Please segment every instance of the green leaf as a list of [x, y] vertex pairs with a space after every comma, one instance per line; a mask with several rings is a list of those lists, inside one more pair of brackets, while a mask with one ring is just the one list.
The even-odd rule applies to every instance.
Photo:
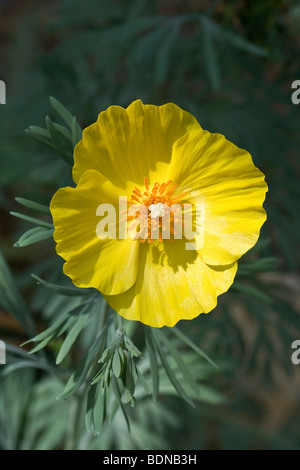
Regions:
[[106, 366], [104, 368], [103, 377], [102, 375], [103, 381], [104, 389], [105, 387], [107, 388], [110, 386], [112, 374], [112, 360], [110, 360]]
[[66, 313], [65, 313], [52, 325], [48, 328], [31, 339], [23, 343], [22, 342], [22, 346], [32, 342], [38, 342], [43, 341], [49, 337], [51, 337], [55, 333], [64, 325], [68, 318], [68, 314]]
[[114, 355], [113, 356], [112, 364], [112, 368], [114, 375], [118, 378], [120, 377], [122, 368], [121, 359], [118, 351], [115, 351]]
[[176, 327], [175, 326], [171, 328], [171, 331], [180, 339], [192, 349], [216, 368], [218, 368], [218, 367], [212, 359], [203, 351], [191, 340], [181, 331]]
[[210, 404], [211, 405], [220, 405], [225, 403], [226, 399], [224, 395], [218, 391], [206, 385], [200, 384], [199, 387], [199, 401]]
[[38, 227], [30, 229], [24, 233], [14, 245], [16, 247], [23, 247], [28, 246], [46, 239], [53, 238], [54, 229], [48, 229], [41, 227]]
[[139, 382], [147, 393], [151, 394], [152, 393], [148, 384], [144, 377], [140, 371], [136, 365], [136, 372]]
[[107, 363], [111, 358], [113, 354], [115, 348], [120, 344], [121, 338], [121, 337], [116, 336], [109, 344], [109, 345], [103, 352], [98, 362], [101, 363]]
[[46, 116], [45, 121], [47, 129], [48, 130], [50, 134], [56, 149], [60, 156], [62, 156], [66, 162], [72, 165], [74, 164], [72, 154], [67, 151], [66, 150], [64, 146], [60, 136], [57, 128], [55, 127], [53, 122], [49, 116]]
[[146, 30], [148, 30], [159, 25], [164, 21], [161, 16], [157, 15], [158, 16], [148, 16], [140, 18], [130, 21], [105, 29], [101, 34], [99, 38], [99, 42], [100, 46], [104, 47], [108, 46], [111, 47], [112, 45], [117, 43], [119, 45], [136, 37], [141, 33]]
[[[58, 355], [56, 360], [56, 364], [60, 364], [64, 359], [73, 345], [77, 338], [81, 332], [87, 325], [90, 318], [90, 312], [88, 308], [90, 306], [86, 306], [84, 310], [80, 314], [78, 319], [69, 332], [66, 337], [61, 347]], [[85, 310], [88, 310], [87, 314]]]
[[170, 22], [172, 27], [168, 34], [164, 40], [161, 44], [157, 52], [157, 56], [154, 73], [155, 80], [158, 85], [162, 85], [167, 79], [168, 71], [170, 63], [171, 55], [171, 50], [174, 42], [180, 30], [181, 25], [177, 20], [176, 23]]
[[105, 372], [107, 371], [107, 366], [103, 365], [93, 378], [91, 382], [91, 384], [92, 386], [98, 383], [99, 381], [103, 379], [104, 373]]
[[96, 396], [96, 398], [93, 411], [93, 423], [94, 433], [99, 434], [100, 434], [102, 430], [105, 417], [105, 407], [106, 395], [105, 390], [103, 394], [102, 394], [100, 390], [98, 389]]
[[84, 303], [77, 306], [66, 312], [62, 313], [56, 321], [48, 328], [31, 339], [22, 344], [24, 345], [33, 342], [37, 342], [42, 341], [48, 337], [55, 333], [55, 337], [62, 335], [67, 329], [71, 328], [76, 321], [78, 316], [82, 313], [82, 311], [88, 304]]
[[180, 396], [188, 403], [193, 407], [195, 408], [195, 405], [193, 401], [188, 395], [177, 379], [175, 375], [166, 358], [165, 352], [163, 350], [158, 339], [155, 342], [160, 359], [162, 364], [171, 383], [178, 394]]
[[47, 282], [42, 279], [36, 275], [32, 274], [30, 275], [36, 280], [38, 284], [40, 284], [55, 293], [60, 295], [69, 296], [75, 296], [91, 295], [91, 291], [87, 289], [75, 288], [70, 287], [66, 287], [50, 283]]
[[124, 406], [121, 399], [121, 395], [118, 384], [118, 379], [116, 379], [113, 375], [112, 378], [112, 389], [116, 398], [116, 400], [123, 413], [127, 426], [128, 430], [129, 433], [130, 431], [130, 425], [129, 420], [126, 413]]
[[187, 365], [183, 360], [180, 354], [176, 348], [166, 337], [163, 331], [156, 330], [152, 333], [156, 336], [157, 340], [162, 342], [168, 350], [169, 352], [176, 362], [179, 369], [185, 381], [196, 394], [198, 393], [198, 385], [191, 374]]
[[123, 366], [124, 365], [126, 361], [126, 357], [124, 352], [121, 346], [118, 349], [119, 354], [121, 362], [122, 368]]
[[267, 272], [273, 270], [278, 262], [278, 259], [274, 257], [267, 257], [259, 259], [258, 259], [254, 261], [246, 263], [241, 263], [238, 270], [238, 274], [241, 275], [248, 275], [252, 273], [260, 273]]
[[51, 96], [49, 99], [52, 106], [65, 122], [72, 131], [73, 123], [73, 116], [69, 110], [58, 100], [55, 98]]
[[3, 308], [7, 311], [14, 315], [17, 320], [24, 329], [30, 336], [33, 334], [34, 330], [32, 319], [17, 287], [12, 276], [4, 258], [0, 250], [0, 303]]
[[204, 60], [209, 81], [211, 87], [214, 92], [220, 90], [221, 84], [221, 79], [219, 67], [219, 61], [217, 51], [214, 42], [215, 41], [205, 26], [203, 29], [203, 42]]
[[10, 214], [14, 216], [22, 219], [27, 221], [28, 222], [33, 223], [37, 225], [45, 228], [52, 229], [54, 228], [52, 224], [46, 222], [23, 214], [15, 212], [10, 212]]
[[261, 302], [271, 303], [274, 301], [266, 294], [261, 292], [257, 289], [251, 286], [239, 283], [235, 281], [233, 285], [231, 286], [230, 290], [231, 290], [238, 293], [245, 294]]
[[29, 351], [29, 354], [33, 354], [44, 348], [56, 337], [56, 333], [52, 333], [52, 334], [47, 336], [45, 339], [40, 342], [39, 343], [39, 344]]
[[91, 366], [96, 359], [98, 355], [100, 355], [106, 343], [107, 330], [104, 329], [91, 347], [86, 355], [82, 360], [77, 368], [72, 374], [69, 379], [63, 391], [57, 398], [58, 400], [67, 398], [78, 390], [84, 381], [89, 370]]
[[251, 42], [246, 39], [238, 34], [229, 31], [225, 31], [224, 33], [224, 37], [233, 45], [238, 48], [244, 51], [260, 57], [265, 57], [269, 54], [268, 53], [266, 49]]
[[64, 126], [61, 125], [57, 123], [53, 122], [54, 127], [58, 134], [62, 134], [61, 135], [65, 141], [71, 144], [70, 149], [71, 151], [72, 147], [72, 135], [71, 131]]
[[6, 366], [2, 374], [2, 378], [17, 370], [25, 368], [33, 368], [45, 370], [49, 370], [49, 369], [46, 363], [42, 364], [42, 363], [35, 362], [31, 360], [22, 360], [15, 363], [7, 365]]
[[248, 253], [257, 253], [261, 251], [265, 248], [270, 245], [271, 239], [269, 238], [265, 238], [257, 241], [257, 242], [254, 246]]
[[128, 338], [125, 334], [124, 338], [124, 342], [126, 346], [126, 347], [130, 353], [132, 357], [138, 357], [142, 356], [142, 353], [138, 349], [133, 343], [130, 338]]
[[94, 430], [94, 422], [93, 417], [97, 391], [99, 392], [98, 388], [95, 384], [95, 386], [91, 386], [88, 391], [85, 418], [85, 423], [87, 431], [90, 432]]
[[[10, 355], [20, 357], [26, 360], [28, 360], [28, 351], [25, 350], [20, 347], [15, 346], [9, 343], [6, 343], [6, 349], [7, 353], [10, 353]], [[35, 362], [39, 360], [41, 358], [34, 357], [30, 357], [30, 360]]]
[[53, 142], [52, 142], [50, 133], [45, 129], [35, 126], [30, 126], [28, 130], [27, 128], [24, 132], [32, 138], [37, 142], [54, 150], [56, 150], [56, 148]]
[[19, 197], [16, 197], [15, 200], [20, 204], [35, 211], [43, 213], [49, 215], [51, 215], [50, 211], [48, 206], [40, 204], [30, 200]]
[[101, 363], [106, 363], [110, 360], [112, 353], [111, 347], [110, 346], [104, 350], [98, 362]]
[[72, 126], [72, 142], [74, 148], [77, 144], [82, 138], [82, 129], [79, 124], [75, 116], [73, 117]]
[[125, 383], [125, 388], [123, 396], [124, 402], [126, 403], [130, 402], [134, 395], [135, 390], [136, 386], [136, 378], [137, 378], [135, 373], [133, 359], [129, 357], [128, 356], [126, 364]]
[[144, 328], [146, 343], [147, 350], [149, 357], [151, 371], [152, 385], [152, 395], [154, 400], [156, 400], [158, 396], [159, 392], [159, 372], [156, 353], [156, 349], [152, 338], [151, 331], [146, 325]]

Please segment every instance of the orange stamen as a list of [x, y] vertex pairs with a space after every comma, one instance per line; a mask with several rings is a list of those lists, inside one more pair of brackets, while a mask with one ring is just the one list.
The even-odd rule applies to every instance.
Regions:
[[[146, 241], [151, 245], [153, 244], [153, 240], [151, 237], [151, 233], [155, 230], [157, 234], [154, 238], [158, 238], [159, 242], [164, 242], [163, 235], [169, 233], [174, 235], [174, 224], [182, 223], [181, 213], [182, 211], [179, 207], [175, 210], [170, 212], [169, 217], [169, 228], [163, 231], [163, 218], [165, 214], [163, 207], [171, 207], [173, 203], [180, 203], [183, 210], [183, 206], [180, 202], [182, 197], [186, 196], [186, 193], [181, 193], [177, 195], [172, 195], [178, 185], [171, 180], [161, 183], [155, 182], [150, 189], [148, 179], [146, 175], [144, 178], [145, 189], [143, 193], [141, 191], [137, 186], [133, 188], [131, 199], [127, 202], [130, 204], [138, 204], [142, 205], [148, 209], [148, 215], [145, 220], [139, 221], [140, 233], [137, 233], [135, 239], [139, 239], [140, 243], [145, 243]], [[140, 215], [140, 211], [133, 215], [127, 216], [127, 220], [130, 226], [133, 228], [134, 219]], [[164, 204], [158, 210], [157, 206], [155, 209], [149, 206], [154, 205], [158, 204]], [[179, 217], [174, 214], [180, 213]], [[161, 216], [159, 210], [162, 209]], [[149, 237], [144, 238], [145, 234]]]
[[146, 175], [144, 178], [144, 182], [146, 190], [148, 191], [149, 189], [148, 177]]
[[174, 191], [177, 186], [177, 185], [175, 182], [170, 189], [166, 194], [167, 195], [171, 195]]

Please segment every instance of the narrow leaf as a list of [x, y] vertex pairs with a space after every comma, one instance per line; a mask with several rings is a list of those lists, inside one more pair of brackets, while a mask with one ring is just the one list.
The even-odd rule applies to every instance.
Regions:
[[96, 396], [96, 399], [93, 411], [93, 419], [94, 431], [96, 434], [100, 434], [102, 430], [105, 417], [105, 408], [106, 394], [104, 391], [103, 395], [99, 389], [98, 388]]
[[221, 86], [221, 80], [219, 68], [219, 62], [216, 48], [214, 43], [214, 39], [206, 27], [204, 22], [203, 35], [204, 57], [205, 64], [210, 85], [213, 91], [218, 91]]
[[113, 358], [112, 365], [113, 372], [116, 377], [119, 378], [121, 373], [121, 368], [122, 368], [120, 356], [118, 351], [115, 351]]
[[72, 131], [73, 121], [73, 116], [69, 110], [58, 100], [55, 98], [51, 96], [49, 99], [52, 106], [55, 110], [61, 117], [69, 127]]
[[187, 365], [183, 360], [180, 354], [174, 345], [168, 340], [163, 332], [155, 329], [155, 334], [158, 339], [165, 345], [169, 352], [176, 362], [179, 369], [182, 375], [186, 382], [197, 395], [199, 391], [197, 382], [196, 382], [191, 374]]
[[74, 148], [77, 144], [82, 138], [82, 130], [75, 116], [73, 117], [72, 126], [72, 142]]
[[180, 28], [180, 25], [177, 21], [175, 25], [171, 22], [172, 27], [171, 30], [163, 42], [158, 50], [157, 55], [157, 59], [155, 64], [155, 68], [154, 72], [155, 80], [158, 85], [162, 85], [167, 79], [169, 68], [173, 44], [179, 32]]
[[27, 221], [28, 222], [33, 223], [37, 225], [45, 228], [52, 229], [54, 228], [52, 224], [46, 222], [23, 214], [15, 212], [10, 212], [10, 214], [14, 216], [22, 219]]
[[51, 214], [48, 206], [40, 204], [30, 200], [19, 197], [16, 197], [15, 200], [20, 204], [33, 210], [49, 215]]
[[123, 398], [125, 402], [126, 403], [130, 402], [133, 397], [135, 390], [136, 384], [135, 377], [133, 371], [133, 359], [128, 357], [127, 360], [126, 366], [125, 385], [125, 389], [124, 393]]
[[216, 368], [218, 368], [218, 367], [212, 359], [202, 350], [192, 341], [181, 331], [176, 327], [175, 326], [171, 329], [174, 334], [192, 349]]
[[37, 227], [29, 230], [24, 233], [14, 245], [16, 247], [23, 247], [28, 246], [46, 239], [53, 238], [53, 235], [54, 229], [48, 229], [41, 227]]
[[22, 326], [27, 333], [31, 336], [34, 334], [34, 328], [32, 318], [29, 313], [21, 295], [12, 276], [8, 266], [0, 250], [0, 301], [1, 305], [15, 317]]
[[233, 285], [231, 286], [231, 290], [238, 293], [245, 294], [256, 299], [256, 300], [261, 301], [268, 303], [272, 303], [273, 301], [272, 300], [267, 294], [263, 293], [254, 287], [239, 283], [235, 281]]
[[75, 296], [90, 295], [91, 291], [87, 289], [75, 288], [70, 287], [66, 287], [50, 283], [45, 281], [36, 275], [32, 274], [30, 275], [36, 280], [38, 284], [40, 284], [57, 294], [67, 296]]
[[81, 332], [87, 325], [90, 318], [89, 312], [87, 313], [83, 311], [82, 311], [78, 319], [69, 332], [66, 337], [61, 347], [58, 355], [56, 360], [56, 364], [60, 364], [64, 359], [70, 350], [77, 338]]
[[128, 431], [129, 433], [130, 431], [130, 425], [129, 420], [127, 415], [123, 404], [121, 399], [121, 395], [118, 384], [117, 380], [113, 375], [112, 380], [112, 389], [113, 391], [120, 408], [121, 408], [124, 417], [127, 425]]
[[41, 128], [40, 129], [45, 131], [48, 134], [46, 135], [41, 133], [37, 133], [34, 129], [34, 126], [29, 127], [31, 128], [25, 130], [25, 133], [35, 140], [37, 142], [54, 150], [57, 148], [55, 146], [51, 139], [50, 133], [46, 130]]
[[45, 120], [46, 126], [50, 134], [56, 149], [60, 156], [62, 156], [66, 162], [72, 165], [73, 163], [73, 158], [71, 154], [69, 154], [64, 147], [57, 129], [55, 127], [53, 122], [49, 116], [46, 116]]
[[88, 391], [85, 418], [85, 423], [87, 431], [90, 432], [94, 430], [94, 426], [93, 417], [95, 403], [97, 390], [99, 388], [96, 386], [91, 386]]
[[152, 391], [153, 399], [156, 400], [158, 396], [159, 390], [159, 373], [157, 361], [156, 350], [152, 337], [151, 332], [147, 327], [144, 328], [145, 333], [145, 337], [146, 341], [147, 351], [149, 355], [150, 366], [151, 370], [152, 384]]
[[191, 398], [188, 395], [177, 379], [166, 358], [165, 352], [163, 350], [161, 346], [159, 341], [155, 341], [156, 347], [157, 345], [157, 350], [161, 360], [163, 366], [170, 381], [177, 392], [179, 396], [181, 396], [188, 403], [193, 407], [195, 408], [195, 405]]
[[224, 34], [225, 37], [231, 44], [240, 49], [251, 54], [261, 57], [265, 57], [269, 54], [268, 53], [266, 49], [254, 43], [249, 41], [243, 37], [238, 34], [231, 32], [226, 31]]
[[142, 386], [146, 392], [150, 394], [151, 392], [150, 388], [146, 380], [138, 368], [135, 366], [136, 367], [136, 371], [139, 382]]
[[98, 356], [102, 351], [105, 346], [106, 340], [106, 329], [101, 332], [101, 333], [86, 355], [82, 360], [77, 368], [71, 376], [68, 381], [63, 392], [56, 399], [64, 399], [68, 397], [77, 391], [84, 381], [89, 369]]

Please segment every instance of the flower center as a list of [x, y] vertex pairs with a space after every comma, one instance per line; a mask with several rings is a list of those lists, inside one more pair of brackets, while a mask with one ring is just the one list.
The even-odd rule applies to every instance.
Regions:
[[[151, 245], [156, 238], [161, 242], [165, 239], [171, 240], [176, 232], [176, 230], [181, 233], [182, 225], [182, 207], [181, 200], [186, 193], [176, 194], [177, 184], [171, 180], [161, 183], [155, 182], [152, 187], [149, 186], [148, 179], [146, 176], [144, 180], [145, 185], [143, 193], [137, 186], [133, 189], [131, 197], [128, 202], [131, 206], [127, 218], [129, 231], [136, 231], [136, 235], [133, 238], [143, 243], [147, 240]], [[133, 209], [134, 214], [130, 211]]]
[[166, 211], [162, 202], [158, 202], [160, 203], [152, 204], [148, 207], [150, 214], [151, 219], [157, 218], [158, 217], [162, 217], [165, 215]]

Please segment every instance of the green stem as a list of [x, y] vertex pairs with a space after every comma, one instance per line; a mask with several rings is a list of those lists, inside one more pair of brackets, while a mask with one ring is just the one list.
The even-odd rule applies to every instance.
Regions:
[[124, 328], [123, 319], [121, 315], [117, 314], [117, 326], [119, 330], [120, 328], [121, 332]]
[[103, 301], [101, 307], [99, 324], [98, 329], [99, 334], [103, 329], [107, 322], [109, 315], [109, 306], [105, 299], [103, 297]]

